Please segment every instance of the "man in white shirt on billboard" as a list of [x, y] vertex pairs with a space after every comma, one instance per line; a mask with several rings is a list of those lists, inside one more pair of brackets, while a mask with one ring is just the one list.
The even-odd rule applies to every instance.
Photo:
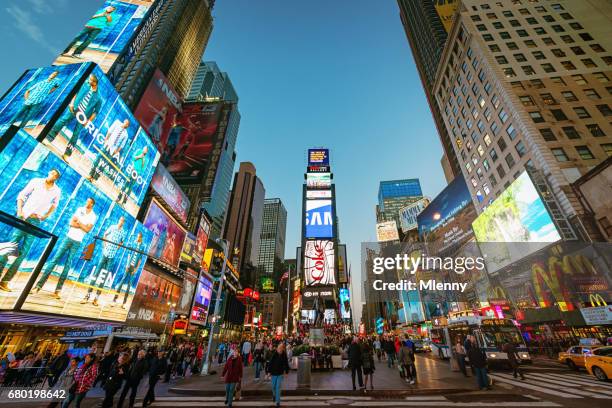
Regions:
[[120, 155], [127, 142], [129, 135], [127, 130], [131, 124], [128, 118], [123, 121], [117, 119], [112, 123], [107, 132], [103, 142], [101, 152], [100, 151], [90, 171], [88, 179], [92, 181], [99, 179], [100, 172], [98, 168], [105, 155], [109, 158], [119, 162], [121, 158], [116, 155]]

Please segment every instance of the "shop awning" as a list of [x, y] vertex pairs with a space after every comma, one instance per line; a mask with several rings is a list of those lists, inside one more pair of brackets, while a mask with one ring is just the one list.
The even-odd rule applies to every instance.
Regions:
[[119, 332], [117, 333], [113, 333], [114, 338], [120, 338], [138, 340], [154, 341], [158, 341], [159, 340], [159, 336], [153, 333], [123, 333]]

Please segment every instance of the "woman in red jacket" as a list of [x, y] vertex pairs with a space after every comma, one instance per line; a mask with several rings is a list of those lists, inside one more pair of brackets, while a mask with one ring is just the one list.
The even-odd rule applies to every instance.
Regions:
[[223, 369], [222, 376], [224, 379], [226, 391], [226, 397], [225, 404], [231, 408], [236, 387], [241, 381], [243, 368], [242, 361], [236, 348], [234, 348]]

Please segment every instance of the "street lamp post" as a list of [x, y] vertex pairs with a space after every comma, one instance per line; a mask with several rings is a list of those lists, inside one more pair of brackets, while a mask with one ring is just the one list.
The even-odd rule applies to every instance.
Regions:
[[163, 338], [164, 338], [163, 342], [166, 343], [166, 329], [168, 324], [168, 320], [172, 319], [172, 315], [174, 312], [174, 308], [176, 307], [176, 303], [173, 303], [169, 301], [167, 303], [170, 309], [166, 317], [166, 321], [164, 325]]
[[211, 322], [210, 327], [210, 331], [205, 361], [202, 366], [201, 373], [203, 375], [208, 375], [209, 371], [210, 354], [212, 346], [214, 331], [219, 312], [222, 291], [225, 278], [225, 273], [227, 258], [229, 254], [229, 248], [228, 241], [224, 239], [218, 239], [217, 242], [222, 242], [224, 249], [224, 257], [221, 270], [221, 276], [219, 281], [219, 285], [217, 291], [215, 304], [214, 311]]
[[286, 312], [285, 331], [285, 335], [288, 335], [289, 321], [290, 300], [290, 295], [291, 275], [291, 265], [289, 265], [288, 268], [287, 289], [287, 305]]

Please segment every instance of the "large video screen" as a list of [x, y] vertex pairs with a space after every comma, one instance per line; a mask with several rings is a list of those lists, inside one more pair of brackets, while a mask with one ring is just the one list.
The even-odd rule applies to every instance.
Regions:
[[211, 281], [201, 276], [199, 279], [193, 302], [193, 305], [190, 319], [192, 323], [202, 325], [206, 324], [206, 321], [210, 307], [210, 302], [212, 297], [213, 285]]
[[306, 205], [305, 238], [329, 238], [333, 237], [333, 225], [332, 200], [306, 200]]
[[181, 221], [186, 222], [190, 206], [190, 200], [163, 165], [159, 163], [151, 181], [151, 186], [153, 189], [160, 197], [178, 216]]
[[306, 184], [307, 188], [324, 189], [329, 189], [331, 186], [331, 173], [307, 173], [306, 178]]
[[[124, 321], [129, 306], [145, 260], [148, 249], [152, 236], [143, 226], [62, 160], [32, 138], [24, 130], [12, 128], [4, 137], [11, 139], [0, 154], [0, 178], [8, 182], [0, 188], [0, 210], [60, 237], [23, 305], [22, 309], [117, 321]], [[15, 244], [19, 255], [11, 264], [4, 277], [6, 293], [22, 291], [31, 276], [34, 260], [40, 257], [43, 247], [27, 237], [17, 238], [12, 233], [7, 242]]]
[[72, 40], [54, 62], [54, 65], [76, 64], [84, 60], [94, 62], [101, 66], [104, 72], [108, 72], [117, 58], [129, 45], [131, 40], [144, 18], [146, 13], [155, 0], [107, 0], [89, 19], [79, 33]]
[[195, 263], [200, 264], [202, 261], [203, 255], [207, 247], [210, 233], [211, 223], [207, 219], [203, 213], [200, 218], [197, 231], [196, 242], [194, 253], [194, 259]]
[[347, 288], [342, 288], [339, 290], [340, 306], [340, 314], [342, 319], [350, 319], [351, 317], [351, 312], [350, 314], [351, 309], [350, 304], [350, 296], [349, 289]]
[[178, 268], [178, 266], [186, 234], [186, 230], [175, 221], [170, 214], [163, 209], [155, 198], [151, 202], [144, 220], [144, 226], [150, 230], [153, 234], [149, 255], [161, 260], [170, 265]]
[[180, 298], [177, 304], [176, 309], [176, 313], [182, 315], [189, 316], [191, 310], [193, 297], [198, 284], [198, 272], [197, 272], [191, 268], [187, 268], [186, 272], [184, 274], [183, 285]]
[[307, 286], [318, 285], [336, 285], [335, 272], [335, 251], [333, 241], [324, 240], [305, 241], [304, 258], [304, 265], [305, 281]]
[[311, 148], [313, 149], [308, 149], [308, 166], [329, 166], [329, 149]]
[[219, 124], [223, 103], [190, 103], [183, 105], [183, 111], [174, 116], [171, 123], [172, 128], [168, 136], [161, 160], [171, 174], [182, 181], [196, 180], [200, 181], [209, 162]]

